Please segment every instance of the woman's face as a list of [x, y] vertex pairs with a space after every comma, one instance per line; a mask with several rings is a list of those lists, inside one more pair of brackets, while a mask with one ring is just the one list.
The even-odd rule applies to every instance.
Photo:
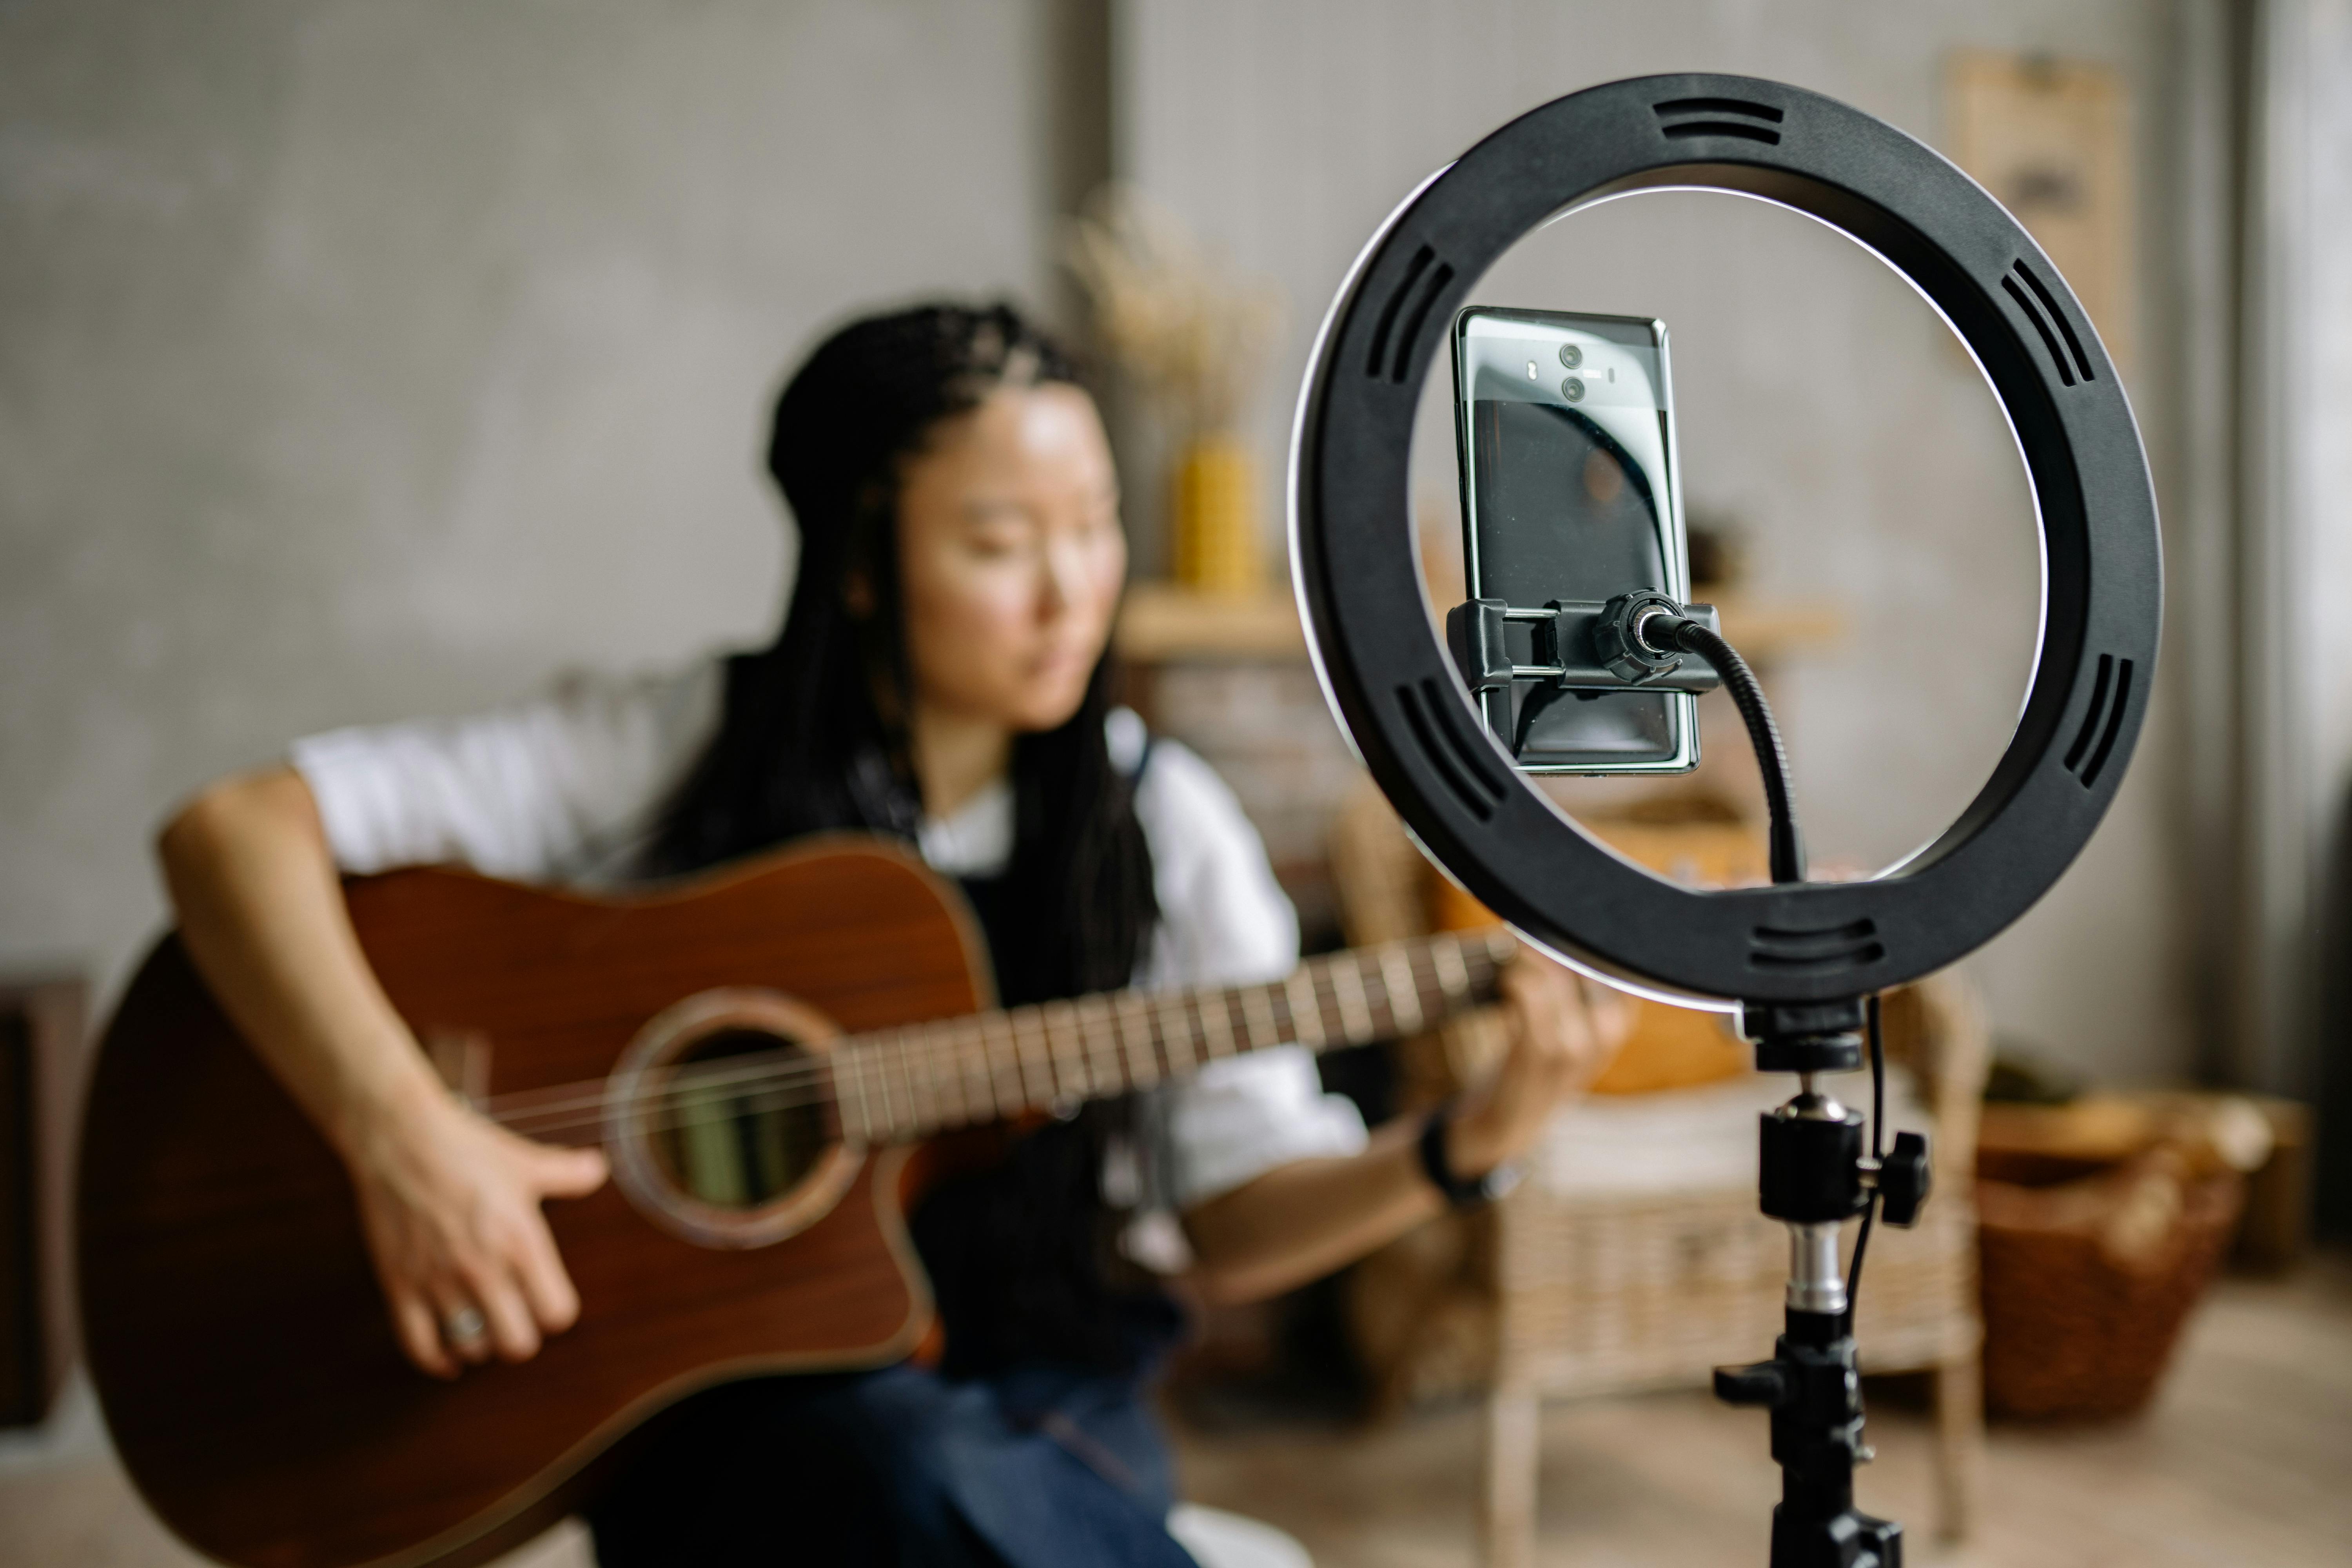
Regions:
[[899, 538], [905, 633], [918, 702], [961, 717], [996, 721], [1019, 732], [1057, 728], [1076, 712], [1108, 637], [1127, 566], [1116, 479], [1104, 430], [1091, 398], [1075, 386], [1050, 384], [995, 391], [974, 411], [942, 423], [924, 450], [904, 463], [899, 501]]

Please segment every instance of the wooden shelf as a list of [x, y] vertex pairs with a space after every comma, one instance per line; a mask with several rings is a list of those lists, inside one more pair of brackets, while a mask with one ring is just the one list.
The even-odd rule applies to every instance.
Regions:
[[1727, 593], [1709, 600], [1717, 605], [1724, 636], [1751, 664], [1762, 664], [1790, 654], [1817, 650], [1844, 640], [1850, 622], [1843, 609], [1832, 602], [1814, 600], [1758, 600]]
[[1139, 582], [1129, 585], [1115, 636], [1117, 649], [1128, 661], [1146, 664], [1188, 659], [1304, 659], [1307, 644], [1294, 599], [1287, 593], [1269, 592], [1248, 595], [1212, 595], [1162, 582]]
[[[1163, 582], [1145, 581], [1129, 585], [1115, 637], [1119, 655], [1132, 663], [1150, 664], [1182, 660], [1281, 660], [1305, 658], [1306, 640], [1292, 595], [1276, 590], [1250, 595], [1213, 595]], [[1726, 595], [1717, 600], [1726, 637], [1753, 663], [1765, 663], [1788, 655], [1834, 645], [1846, 636], [1848, 620], [1841, 607], [1825, 601], [1760, 601]]]

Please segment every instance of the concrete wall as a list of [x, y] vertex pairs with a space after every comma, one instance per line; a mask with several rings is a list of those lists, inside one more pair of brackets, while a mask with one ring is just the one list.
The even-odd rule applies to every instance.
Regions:
[[270, 759], [289, 737], [335, 723], [470, 708], [529, 690], [565, 664], [660, 662], [771, 633], [788, 563], [781, 512], [759, 464], [767, 409], [782, 373], [824, 325], [855, 308], [930, 290], [1042, 289], [1050, 211], [1045, 0], [615, 0], [555, 5], [37, 2], [0, 10], [0, 969], [75, 965], [111, 986], [162, 918], [147, 840], [170, 802], [213, 774]]
[[[111, 984], [161, 918], [146, 837], [169, 803], [197, 783], [333, 722], [466, 709], [529, 689], [566, 663], [659, 663], [770, 629], [788, 552], [756, 455], [764, 407], [782, 370], [824, 323], [856, 306], [933, 289], [1047, 290], [1050, 215], [1094, 165], [1056, 141], [1052, 81], [1090, 7], [1072, 0], [814, 0], [805, 4], [37, 4], [0, 16], [0, 967], [74, 964]], [[1655, 310], [1676, 327], [1691, 494], [1752, 529], [1759, 590], [1833, 593], [1887, 649], [1793, 663], [1781, 679], [1810, 829], [1825, 853], [1878, 865], [1926, 837], [1980, 778], [2012, 712], [2030, 642], [2022, 489], [1989, 398], [1916, 301], [1834, 237], [1773, 210], [1659, 196], [1580, 217], [1610, 263], [1583, 269], [1565, 307]], [[2162, 0], [1890, 6], [1854, 0], [1699, 3], [1125, 0], [1114, 7], [1117, 164], [1288, 293], [1292, 317], [1259, 426], [1271, 476], [1307, 339], [1347, 260], [1402, 190], [1511, 113], [1584, 83], [1661, 68], [1734, 68], [1812, 85], [1938, 140], [1937, 68], [1951, 46], [2038, 48], [2116, 63], [2145, 110], [2173, 71]], [[2168, 690], [2118, 808], [2073, 877], [1980, 963], [2003, 1026], [2117, 1077], [2156, 1077], [2188, 1061], [2187, 970], [2174, 918], [2186, 895], [2170, 782], [2181, 747]], [[2165, 483], [2177, 422], [2161, 309], [2170, 144], [2143, 112], [2141, 193], [2149, 272], [2137, 398]], [[1792, 341], [1818, 355], [1817, 398], [1785, 397], [1774, 353]]]
[[[1688, 497], [1748, 529], [1759, 594], [1836, 598], [1857, 634], [1842, 649], [1789, 662], [1778, 678], [1807, 830], [1821, 858], [1886, 865], [1940, 830], [1981, 783], [2008, 735], [2032, 661], [2037, 566], [2023, 471], [1990, 393], [1932, 314], [1902, 283], [1837, 236], [1780, 210], [1724, 196], [1654, 195], [1614, 204], [1556, 226], [1507, 258], [1486, 287], [1496, 302], [1662, 315], [1674, 331]], [[2167, 101], [2170, 11], [2160, 0], [1885, 5], [1868, 0], [1658, 0], [1640, 5], [1497, 0], [1434, 6], [1408, 0], [1129, 0], [1119, 14], [1118, 168], [1288, 295], [1288, 332], [1256, 431], [1274, 479], [1309, 339], [1345, 268], [1375, 225], [1418, 180], [1510, 116], [1576, 87], [1652, 71], [1707, 68], [1780, 78], [1846, 100], [1937, 144], [1941, 67], [1958, 46], [2042, 51], [2115, 65], [2138, 105], [2144, 310], [2166, 301], [2174, 144], [2147, 106]], [[2188, 889], [2174, 783], [2180, 741], [2168, 676], [2131, 778], [2084, 859], [2041, 907], [1976, 961], [2000, 1026], [2054, 1057], [2123, 1080], [2163, 1077], [2189, 1066], [2192, 1005], [2179, 912]], [[2144, 323], [2134, 396], [2164, 487], [2177, 417], [2172, 337]], [[1452, 507], [1443, 397], [1424, 419], [1426, 509]]]

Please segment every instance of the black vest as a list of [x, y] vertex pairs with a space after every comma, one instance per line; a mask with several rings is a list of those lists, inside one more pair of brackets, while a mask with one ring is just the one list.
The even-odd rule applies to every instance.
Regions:
[[[1068, 1120], [1054, 1120], [1015, 1140], [1003, 1160], [979, 1173], [950, 1179], [927, 1195], [910, 1219], [913, 1239], [932, 1281], [946, 1335], [945, 1373], [951, 1376], [984, 1375], [1025, 1363], [1059, 1363], [1113, 1373], [1139, 1371], [1171, 1344], [1181, 1328], [1181, 1313], [1156, 1279], [1118, 1255], [1116, 1238], [1125, 1217], [1105, 1205], [1100, 1180], [1108, 1142], [1126, 1131], [1132, 1119], [1129, 1099], [1090, 1103]], [[1010, 950], [1000, 879], [967, 879], [962, 885], [993, 951]], [[1000, 1001], [1009, 1006], [1052, 999], [1010, 994], [1000, 973]]]

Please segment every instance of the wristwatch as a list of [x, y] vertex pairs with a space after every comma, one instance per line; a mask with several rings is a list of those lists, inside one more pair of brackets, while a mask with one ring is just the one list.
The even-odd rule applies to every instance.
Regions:
[[1456, 1210], [1468, 1209], [1501, 1198], [1518, 1184], [1525, 1173], [1519, 1162], [1505, 1162], [1475, 1178], [1462, 1179], [1453, 1170], [1446, 1151], [1447, 1131], [1456, 1107], [1450, 1100], [1434, 1108], [1426, 1118], [1418, 1141], [1418, 1153], [1425, 1175]]

